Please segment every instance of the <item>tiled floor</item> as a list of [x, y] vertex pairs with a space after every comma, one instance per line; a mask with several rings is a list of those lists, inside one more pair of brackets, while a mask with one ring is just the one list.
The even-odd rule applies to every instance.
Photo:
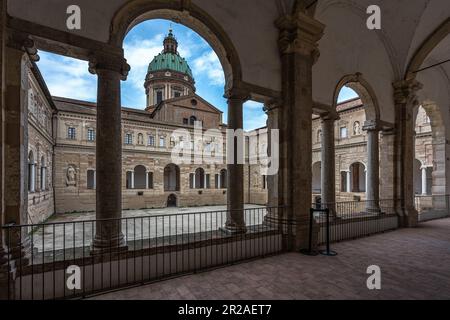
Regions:
[[[331, 248], [339, 253], [337, 257], [318, 256], [310, 257], [295, 253], [290, 253], [254, 261], [194, 275], [190, 275], [145, 286], [133, 288], [94, 297], [94, 299], [266, 299], [450, 299], [450, 218], [422, 223], [417, 229], [403, 229], [358, 240], [334, 244]], [[381, 290], [368, 290], [366, 284], [368, 276], [367, 267], [371, 265], [378, 265], [381, 269]]]

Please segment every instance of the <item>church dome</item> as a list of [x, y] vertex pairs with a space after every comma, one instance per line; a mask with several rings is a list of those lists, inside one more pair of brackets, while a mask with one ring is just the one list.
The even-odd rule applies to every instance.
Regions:
[[193, 78], [192, 72], [186, 60], [180, 56], [177, 52], [163, 52], [158, 55], [153, 59], [149, 65], [148, 69], [148, 73], [160, 71], [173, 71], [181, 73]]
[[163, 43], [164, 47], [163, 52], [156, 56], [151, 62], [148, 69], [148, 73], [151, 73], [161, 71], [174, 71], [189, 76], [192, 80], [193, 78], [192, 72], [186, 60], [180, 56], [177, 50], [178, 48], [178, 43], [171, 29], [168, 34], [165, 38]]

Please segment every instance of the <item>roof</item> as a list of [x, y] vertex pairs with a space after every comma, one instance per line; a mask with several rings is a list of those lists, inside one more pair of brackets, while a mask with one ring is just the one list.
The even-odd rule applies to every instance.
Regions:
[[223, 112], [204, 99], [198, 95], [194, 93], [187, 95], [173, 98], [161, 101], [159, 104], [152, 106], [149, 107], [145, 110], [151, 113], [152, 117], [154, 117], [157, 112], [164, 106], [168, 104], [174, 104], [179, 101], [189, 100], [192, 99], [196, 99], [200, 101], [214, 112], [218, 113], [223, 114]]
[[177, 53], [165, 52], [167, 53], [161, 53], [156, 56], [150, 63], [148, 68], [148, 72], [151, 72], [167, 70], [175, 71], [180, 73], [185, 74], [193, 78], [192, 72], [186, 60]]

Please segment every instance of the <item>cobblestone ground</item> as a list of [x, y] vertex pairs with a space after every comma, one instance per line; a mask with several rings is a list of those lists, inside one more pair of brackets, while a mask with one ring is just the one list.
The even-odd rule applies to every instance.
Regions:
[[[450, 218], [426, 222], [414, 229], [403, 229], [362, 239], [335, 244], [331, 248], [339, 253], [337, 257], [316, 256], [310, 257], [295, 253], [290, 253], [223, 268], [198, 274], [190, 275], [153, 284], [105, 294], [93, 299], [282, 299], [450, 299]], [[378, 265], [381, 269], [381, 290], [368, 290], [366, 284], [367, 277], [366, 270], [369, 265]]]

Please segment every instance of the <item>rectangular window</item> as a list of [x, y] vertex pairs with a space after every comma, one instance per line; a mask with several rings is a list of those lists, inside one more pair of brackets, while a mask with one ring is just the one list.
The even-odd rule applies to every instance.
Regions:
[[184, 125], [188, 125], [189, 123], [189, 119], [185, 118], [183, 118], [183, 123]]
[[348, 134], [347, 128], [345, 127], [341, 127], [340, 130], [340, 138], [347, 138]]
[[88, 129], [87, 136], [88, 141], [92, 141], [91, 142], [95, 141], [95, 130], [93, 129]]
[[173, 97], [176, 98], [181, 96], [181, 93], [178, 91], [174, 91]]
[[205, 178], [206, 177], [205, 181], [206, 179], [206, 189], [210, 189], [211, 188], [210, 183], [210, 174], [206, 174]]
[[170, 137], [170, 147], [173, 147], [171, 148], [175, 147], [175, 139], [172, 137]]
[[165, 147], [165, 138], [161, 136], [159, 142], [159, 147]]
[[76, 138], [76, 129], [74, 127], [70, 127], [68, 128], [67, 137], [68, 139], [75, 140]]
[[192, 173], [190, 173], [189, 176], [189, 185], [190, 189], [194, 189], [194, 185], [195, 175]]
[[267, 177], [266, 175], [262, 175], [263, 185], [263, 189], [267, 189]]
[[148, 187], [149, 189], [153, 189], [154, 188], [153, 181], [153, 172], [148, 172]]
[[125, 143], [126, 145], [130, 145], [133, 144], [133, 135], [129, 133], [125, 135]]
[[150, 146], [154, 146], [155, 144], [155, 139], [153, 135], [149, 135], [148, 138], [148, 145]]

